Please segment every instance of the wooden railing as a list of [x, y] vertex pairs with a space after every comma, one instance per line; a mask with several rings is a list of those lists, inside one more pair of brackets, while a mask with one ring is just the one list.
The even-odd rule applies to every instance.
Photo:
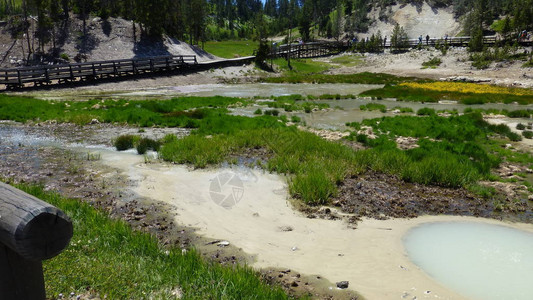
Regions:
[[26, 67], [10, 69], [0, 69], [0, 84], [4, 84], [9, 88], [18, 87], [22, 87], [26, 84], [31, 83], [35, 85], [49, 84], [55, 81], [61, 82], [66, 81], [87, 80], [100, 78], [113, 77], [150, 72], [168, 71], [198, 64], [195, 54], [187, 56], [166, 56], [104, 61], [55, 65], [47, 65], [31, 67]]
[[35, 300], [42, 300], [46, 299], [42, 264], [42, 260], [51, 258], [59, 254], [69, 243], [73, 233], [73, 227], [69, 218], [59, 209], [11, 186], [0, 182], [0, 299]]
[[291, 58], [308, 58], [324, 56], [337, 54], [341, 52], [345, 51], [349, 48], [349, 44], [345, 42], [310, 42], [312, 43], [292, 44], [286, 44], [277, 46], [273, 46], [271, 49], [270, 57], [276, 58], [277, 57], [287, 57], [289, 54]]
[[[347, 42], [315, 42], [299, 44], [294, 44], [272, 45], [270, 55], [273, 58], [290, 56], [292, 58], [306, 58], [333, 55], [347, 50], [355, 46], [351, 40]], [[456, 47], [466, 47], [470, 43], [471, 37], [467, 36], [461, 37], [433, 38], [426, 40], [424, 37], [421, 42], [419, 39], [408, 39], [405, 45], [405, 50], [416, 47], [419, 45], [426, 46], [446, 45]], [[485, 36], [483, 39], [483, 44], [491, 46], [497, 44], [500, 40], [495, 36]], [[390, 39], [383, 41], [382, 48], [390, 48], [392, 47]], [[519, 41], [518, 43], [526, 46], [531, 45], [531, 41]], [[356, 43], [361, 43], [364, 41], [360, 40]]]

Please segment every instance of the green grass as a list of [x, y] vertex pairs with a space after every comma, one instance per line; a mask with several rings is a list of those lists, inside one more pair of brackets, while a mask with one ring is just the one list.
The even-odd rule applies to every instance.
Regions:
[[378, 110], [383, 113], [385, 113], [387, 110], [386, 106], [381, 104], [372, 103], [368, 103], [368, 104], [359, 106], [360, 110], [365, 111], [365, 110], [372, 111]]
[[204, 46], [204, 50], [212, 54], [222, 58], [231, 58], [244, 57], [253, 55], [254, 50], [258, 49], [258, 44], [256, 41], [248, 40], [242, 41], [210, 41], [206, 42]]
[[17, 186], [27, 192], [63, 210], [73, 221], [74, 233], [71, 243], [64, 252], [54, 258], [44, 262], [45, 285], [48, 297], [56, 299], [60, 293], [67, 294], [71, 292], [82, 294], [88, 290], [102, 298], [115, 299], [172, 299], [171, 291], [180, 288], [184, 299], [286, 299], [289, 297], [278, 287], [268, 285], [260, 280], [258, 273], [248, 267], [238, 266], [227, 267], [205, 261], [198, 253], [192, 249], [183, 254], [180, 248], [163, 248], [154, 237], [148, 234], [134, 231], [125, 222], [111, 219], [104, 213], [96, 210], [86, 203], [64, 198], [35, 186]]
[[282, 109], [287, 112], [300, 111], [304, 111], [310, 113], [314, 109], [320, 109], [329, 108], [329, 105], [325, 103], [318, 103], [311, 101], [304, 101], [310, 98], [315, 98], [313, 97], [305, 97], [301, 95], [296, 94], [294, 95], [281, 96], [275, 97], [271, 97], [272, 100], [276, 100], [273, 102], [266, 102], [266, 105], [270, 108]]
[[[302, 110], [309, 112], [316, 108], [324, 108], [319, 104], [303, 100], [307, 98], [300, 95], [273, 97], [274, 101], [266, 104], [271, 107], [254, 118], [228, 115], [226, 106], [247, 104], [248, 100], [221, 97], [205, 98], [182, 98], [165, 101], [132, 101], [118, 100], [59, 103], [31, 99], [0, 97], [0, 112], [13, 110], [13, 114], [5, 114], [9, 117], [20, 113], [21, 120], [56, 117], [71, 121], [74, 115], [84, 119], [97, 118], [105, 122], [118, 122], [141, 126], [175, 126], [195, 128], [190, 136], [182, 139], [168, 137], [163, 140], [159, 155], [164, 159], [177, 163], [190, 164], [200, 168], [232, 161], [237, 156], [245, 154], [250, 149], [265, 149], [267, 154], [265, 167], [270, 171], [288, 175], [289, 189], [292, 196], [310, 204], [324, 204], [337, 194], [337, 186], [348, 176], [356, 175], [368, 169], [397, 175], [407, 181], [451, 187], [465, 187], [490, 176], [490, 169], [498, 165], [502, 158], [528, 160], [529, 158], [494, 150], [489, 137], [505, 138], [515, 141], [521, 139], [520, 135], [513, 132], [505, 125], [490, 125], [481, 119], [481, 114], [475, 113], [447, 118], [436, 116], [435, 110], [418, 110], [423, 117], [405, 116], [390, 117], [363, 121], [365, 125], [373, 127], [379, 138], [374, 140], [362, 135], [353, 134], [349, 137], [365, 144], [371, 149], [356, 152], [341, 143], [326, 141], [311, 133], [298, 131], [295, 127], [286, 127], [287, 117], [283, 115], [277, 117], [282, 109], [286, 111]], [[396, 148], [395, 136], [410, 136], [419, 138], [419, 148], [405, 151]], [[365, 109], [384, 109], [380, 104], [368, 104]], [[35, 110], [25, 106], [26, 102], [35, 104]], [[355, 128], [359, 128], [360, 123], [348, 123]], [[27, 107], [20, 111], [19, 107]]]
[[511, 110], [511, 111], [504, 109], [484, 109], [478, 108], [474, 109], [470, 108], [466, 108], [465, 110], [464, 108], [464, 113], [470, 113], [472, 112], [488, 114], [496, 114], [503, 115], [507, 116], [511, 118], [530, 118], [533, 114], [533, 110], [531, 109], [527, 109]]
[[342, 55], [344, 56], [339, 56], [332, 59], [331, 60], [332, 63], [339, 64], [350, 67], [362, 65], [364, 61], [363, 62], [363, 57], [359, 55]]
[[435, 57], [431, 59], [422, 63], [423, 68], [435, 68], [439, 66], [442, 62], [441, 58]]
[[57, 102], [21, 97], [0, 95], [0, 120], [12, 120], [20, 122], [55, 120], [59, 122], [69, 122], [82, 125], [87, 124], [93, 119], [108, 123], [122, 123], [144, 127], [156, 125], [170, 127], [183, 127], [196, 128], [206, 119], [220, 115], [226, 112], [226, 107], [247, 101], [239, 98], [219, 97], [190, 97], [174, 98], [170, 100], [152, 100], [146, 101], [108, 100], [72, 101]]
[[328, 70], [332, 67], [328, 64], [310, 59], [291, 59], [291, 64], [292, 70], [289, 68], [287, 60], [281, 58], [273, 60], [273, 64], [275, 64], [286, 76], [308, 74], [314, 74], [323, 72]]
[[378, 89], [371, 90], [361, 93], [360, 96], [371, 97], [394, 98], [400, 101], [429, 102], [437, 102], [440, 100], [457, 100], [463, 104], [503, 103], [507, 104], [515, 102], [522, 104], [529, 104], [533, 103], [533, 97], [526, 95], [522, 96], [518, 95], [496, 94], [488, 94], [452, 92], [435, 91], [396, 85], [386, 85], [385, 87]]
[[[387, 117], [363, 121], [362, 125], [371, 126], [378, 135], [377, 139], [372, 140], [367, 137], [354, 133], [349, 137], [365, 144], [372, 149], [367, 150], [368, 165], [374, 170], [397, 175], [407, 181], [453, 187], [467, 187], [480, 179], [492, 179], [491, 169], [497, 167], [503, 159], [528, 165], [533, 163], [531, 154], [519, 153], [505, 149], [501, 146], [509, 141], [495, 142], [492, 137], [506, 136], [510, 139], [514, 139], [514, 135], [506, 125], [491, 125], [484, 121], [480, 114], [469, 114], [461, 116], [454, 116], [446, 118], [433, 115], [426, 117], [403, 116]], [[399, 136], [419, 138], [418, 148], [403, 151], [396, 148], [395, 138]], [[350, 122], [349, 126], [359, 128], [361, 124]]]
[[259, 81], [273, 83], [331, 83], [376, 84], [393, 84], [412, 81], [417, 81], [418, 79], [410, 77], [402, 77], [381, 73], [361, 72], [363, 73], [334, 75], [320, 74], [291, 74], [278, 77], [269, 77], [261, 78]]
[[326, 141], [312, 133], [302, 132], [293, 127], [265, 127], [256, 129], [245, 129], [229, 134], [219, 134], [206, 139], [203, 135], [195, 134], [162, 146], [160, 155], [163, 159], [178, 163], [192, 164], [196, 167], [203, 167], [224, 162], [231, 156], [241, 154], [250, 149], [266, 149], [270, 156], [265, 167], [270, 171], [289, 175], [290, 192], [295, 197], [300, 199], [309, 204], [320, 204], [327, 203], [331, 197], [337, 193], [336, 184], [340, 182], [348, 175], [357, 173], [361, 170], [354, 161], [355, 153], [349, 148], [341, 144]]

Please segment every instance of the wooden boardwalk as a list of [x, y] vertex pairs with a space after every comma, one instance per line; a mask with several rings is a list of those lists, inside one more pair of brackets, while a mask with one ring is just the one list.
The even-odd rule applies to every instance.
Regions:
[[53, 83], [71, 82], [124, 76], [175, 70], [192, 67], [198, 64], [197, 59], [195, 55], [188, 55], [184, 56], [166, 56], [116, 60], [54, 65], [48, 65], [7, 69], [0, 69], [0, 84], [4, 84], [8, 89], [21, 88], [27, 84], [40, 85], [45, 85]]
[[317, 57], [337, 54], [347, 50], [351, 46], [347, 43], [337, 42], [312, 42], [310, 43], [296, 44], [273, 46], [269, 57], [275, 58], [282, 57], [286, 57], [290, 54], [290, 58], [312, 58]]
[[[270, 57], [275, 58], [282, 57], [286, 58], [289, 54], [291, 58], [310, 58], [337, 54], [351, 49], [355, 45], [350, 41], [348, 42], [315, 42], [299, 44], [293, 44], [273, 45], [271, 49]], [[471, 37], [467, 36], [462, 37], [432, 38], [426, 40], [424, 36], [421, 43], [419, 39], [409, 39], [406, 44], [405, 50], [417, 47], [418, 45], [434, 47], [440, 45], [447, 45], [451, 47], [466, 47], [470, 43]], [[497, 45], [496, 44], [501, 41], [495, 36], [485, 36], [483, 39], [483, 44], [489, 46]], [[390, 39], [386, 39], [381, 47], [386, 48], [390, 48], [392, 47]], [[531, 46], [533, 41], [527, 40], [523, 41], [519, 41], [518, 44], [525, 46]]]
[[[198, 62], [196, 55], [184, 55], [182, 56], [163, 56], [91, 62], [55, 65], [48, 65], [7, 69], [0, 69], [0, 85], [4, 85], [8, 89], [22, 88], [26, 86], [38, 86], [61, 83], [91, 81], [109, 78], [110, 80], [147, 75], [166, 72], [192, 70], [196, 71], [248, 63], [254, 60], [254, 56], [232, 59], [227, 59], [212, 61]], [[337, 54], [351, 49], [354, 45], [350, 42], [312, 42], [306, 43], [283, 45], [276, 45], [272, 47], [269, 57], [274, 58], [280, 57], [303, 58], [310, 58]], [[421, 44], [427, 46], [447, 45], [457, 47], [466, 47], [472, 38], [468, 37], [450, 37], [446, 38], [432, 38], [427, 41], [423, 38], [422, 43], [417, 39], [409, 39], [405, 50], [416, 47]], [[496, 45], [499, 41], [496, 36], [486, 36], [483, 40], [484, 45]], [[525, 47], [533, 44], [531, 40], [517, 42]], [[391, 48], [390, 40], [383, 42], [382, 48]]]

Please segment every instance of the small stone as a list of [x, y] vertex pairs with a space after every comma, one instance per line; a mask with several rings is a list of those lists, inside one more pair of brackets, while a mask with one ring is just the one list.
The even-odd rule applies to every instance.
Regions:
[[295, 246], [291, 248], [292, 251], [296, 251], [300, 249], [299, 248]]
[[298, 287], [298, 283], [295, 281], [294, 280], [291, 284], [292, 287]]
[[284, 232], [288, 232], [293, 231], [293, 228], [290, 226], [282, 226], [278, 227], [280, 231]]
[[225, 247], [230, 245], [229, 241], [222, 241], [217, 244], [219, 247]]
[[345, 289], [348, 288], [349, 284], [349, 281], [341, 281], [336, 283], [337, 288], [341, 289]]

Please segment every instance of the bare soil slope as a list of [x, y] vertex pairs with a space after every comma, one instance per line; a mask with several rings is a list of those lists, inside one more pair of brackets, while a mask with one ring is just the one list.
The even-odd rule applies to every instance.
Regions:
[[[56, 47], [59, 48], [58, 54], [66, 54], [72, 62], [79, 53], [83, 60], [92, 61], [135, 58], [140, 57], [166, 55], [196, 55], [199, 62], [217, 58], [199, 48], [166, 36], [160, 39], [141, 38], [139, 25], [134, 29], [132, 22], [118, 18], [110, 18], [106, 20], [97, 17], [88, 19], [84, 31], [83, 22], [73, 15], [69, 20], [62, 25], [63, 29], [56, 33]], [[28, 44], [26, 39], [14, 40], [10, 33], [8, 24], [0, 24], [0, 67], [13, 67], [20, 66], [28, 53]], [[30, 43], [34, 49], [38, 48], [37, 40], [30, 36]], [[45, 52], [50, 55], [52, 41], [46, 47]], [[84, 37], [83, 31], [87, 32]]]
[[433, 8], [425, 2], [419, 5], [411, 4], [397, 4], [383, 9], [379, 8], [373, 8], [368, 16], [371, 20], [375, 20], [370, 26], [368, 33], [360, 35], [365, 38], [380, 31], [384, 37], [391, 37], [395, 24], [398, 24], [404, 28], [410, 38], [416, 38], [421, 35], [425, 36], [428, 35], [433, 38], [439, 38], [446, 35], [455, 36], [461, 31], [461, 25], [459, 21], [455, 19], [453, 12], [453, 7], [437, 8]]

